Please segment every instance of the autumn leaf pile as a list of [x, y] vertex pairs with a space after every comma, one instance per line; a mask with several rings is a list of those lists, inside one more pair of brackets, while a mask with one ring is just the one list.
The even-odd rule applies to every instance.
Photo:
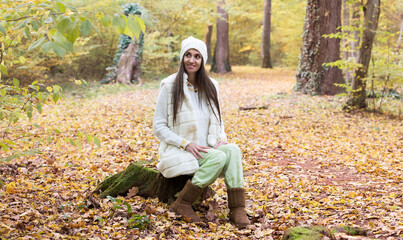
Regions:
[[[237, 229], [227, 221], [228, 213], [224, 181], [220, 179], [212, 186], [217, 194], [197, 207], [204, 222], [198, 224], [192, 224], [168, 211], [168, 205], [161, 203], [156, 199], [145, 199], [136, 195], [134, 189], [129, 196], [101, 199], [87, 198], [100, 182], [112, 174], [122, 170], [132, 161], [157, 159], [158, 142], [151, 131], [154, 107], [158, 93], [158, 88], [135, 87], [128, 91], [88, 99], [77, 96], [67, 97], [63, 103], [47, 107], [42, 115], [34, 116], [33, 122], [42, 127], [31, 131], [41, 134], [49, 129], [57, 129], [61, 132], [49, 142], [35, 144], [42, 149], [43, 154], [18, 159], [0, 165], [0, 236], [6, 239], [126, 239], [279, 239], [287, 228], [294, 226], [323, 225], [329, 228], [341, 225], [358, 226], [368, 231], [368, 238], [403, 239], [403, 127], [401, 119], [378, 114], [363, 112], [348, 113], [341, 110], [342, 98], [329, 96], [319, 97], [304, 96], [291, 91], [295, 82], [292, 72], [280, 69], [270, 70], [248, 67], [237, 67], [232, 74], [214, 77], [219, 81], [221, 102], [226, 131], [230, 141], [238, 144], [243, 151], [245, 187], [247, 192], [247, 211], [253, 224], [246, 229]], [[81, 141], [81, 146], [72, 146], [65, 138], [77, 139], [77, 132], [95, 135], [101, 140], [101, 147]], [[255, 110], [239, 110], [239, 107], [263, 107]]]

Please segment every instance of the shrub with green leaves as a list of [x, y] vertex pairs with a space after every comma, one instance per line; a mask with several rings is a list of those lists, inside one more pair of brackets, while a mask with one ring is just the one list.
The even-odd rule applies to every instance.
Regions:
[[[32, 149], [25, 151], [21, 151], [14, 148], [16, 145], [15, 141], [22, 138], [28, 138], [31, 140], [38, 139], [34, 135], [29, 133], [29, 129], [22, 129], [22, 126], [16, 128], [16, 126], [20, 120], [26, 119], [31, 120], [35, 110], [41, 113], [42, 111], [42, 106], [50, 101], [56, 102], [60, 99], [61, 95], [60, 96], [61, 88], [57, 85], [49, 86], [46, 91], [40, 91], [40, 87], [43, 86], [36, 81], [29, 85], [21, 88], [18, 80], [14, 78], [12, 86], [8, 85], [0, 84], [0, 118], [2, 129], [0, 143], [1, 148], [6, 152], [9, 150], [13, 150], [11, 155], [2, 160], [9, 161], [22, 155], [31, 155], [39, 152], [38, 150]], [[19, 128], [20, 134], [16, 136], [14, 131], [18, 131]], [[37, 124], [32, 124], [33, 127], [39, 128]], [[14, 132], [13, 136], [10, 135]]]
[[[20, 80], [10, 75], [8, 69], [12, 68], [15, 71], [22, 71], [27, 68], [31, 73], [36, 69], [29, 69], [29, 63], [23, 55], [35, 53], [37, 57], [46, 59], [47, 54], [53, 53], [62, 58], [69, 54], [74, 53], [74, 44], [80, 36], [85, 37], [94, 32], [100, 33], [88, 18], [88, 14], [95, 14], [90, 12], [81, 12], [71, 5], [65, 2], [57, 0], [44, 0], [34, 1], [22, 0], [18, 1], [10, 0], [5, 0], [0, 3], [0, 101], [0, 146], [3, 152], [0, 153], [0, 160], [9, 161], [23, 155], [29, 155], [40, 153], [40, 149], [33, 146], [31, 142], [52, 143], [51, 136], [61, 132], [56, 129], [48, 129], [45, 135], [38, 134], [35, 130], [42, 127], [30, 122], [35, 111], [41, 113], [44, 105], [58, 102], [62, 97], [62, 88], [57, 85], [47, 86], [43, 78], [37, 79], [30, 84], [20, 85]], [[144, 22], [138, 17], [132, 18], [117, 14], [112, 17], [96, 12], [96, 18], [106, 27], [113, 26], [120, 33], [138, 37], [145, 29]], [[85, 139], [100, 146], [99, 139], [90, 135], [78, 132], [78, 140]], [[79, 142], [67, 139], [71, 144], [79, 146]], [[15, 68], [16, 63], [21, 66]]]
[[[123, 209], [123, 206], [126, 206], [127, 210], [127, 218], [128, 228], [131, 229], [133, 228], [142, 229], [150, 228], [152, 225], [148, 217], [143, 215], [134, 214], [134, 213], [130, 204], [125, 201], [120, 200], [122, 199], [111, 197], [113, 196], [107, 196], [107, 200], [108, 198], [112, 203], [112, 208], [110, 209], [110, 213], [108, 221], [113, 218], [119, 209]], [[104, 220], [99, 219], [101, 223]]]

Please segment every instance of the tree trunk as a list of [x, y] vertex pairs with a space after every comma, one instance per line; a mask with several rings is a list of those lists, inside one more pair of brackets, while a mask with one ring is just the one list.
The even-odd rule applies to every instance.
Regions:
[[[136, 187], [139, 189], [136, 195], [144, 197], [158, 197], [160, 201], [167, 203], [175, 199], [175, 195], [182, 190], [188, 180], [192, 178], [192, 176], [188, 175], [179, 176], [174, 178], [164, 178], [161, 173], [151, 168], [145, 166], [151, 162], [136, 162], [130, 164], [126, 169], [107, 178], [102, 182], [98, 186], [94, 191], [94, 193], [100, 193], [98, 197], [103, 198], [110, 196], [115, 197], [119, 195], [126, 195], [131, 188]], [[208, 199], [216, 193], [209, 187], [204, 190], [200, 200]]]
[[212, 62], [211, 71], [218, 73], [224, 73], [231, 72], [231, 67], [229, 61], [229, 35], [228, 14], [224, 8], [225, 4], [224, 0], [218, 4], [217, 9], [217, 14], [218, 14], [216, 27], [217, 29], [217, 40], [216, 42], [214, 58]]
[[363, 66], [357, 68], [355, 72], [355, 76], [352, 82], [352, 90], [346, 105], [359, 108], [366, 108], [367, 105], [366, 100], [366, 84], [365, 79], [367, 76], [373, 43], [378, 23], [380, 12], [380, 0], [368, 0], [366, 5], [364, 5], [364, 30], [363, 34], [361, 47], [359, 51], [358, 63]]
[[205, 41], [207, 48], [207, 52], [208, 56], [207, 63], [211, 63], [212, 62], [211, 51], [211, 40], [212, 36], [213, 26], [212, 24], [208, 24], [206, 30], [204, 43]]
[[[400, 48], [402, 40], [403, 26], [403, 14], [401, 14], [401, 22], [399, 35], [396, 46], [396, 52], [395, 50], [396, 56], [397, 56], [401, 55], [400, 54]], [[395, 62], [397, 65], [399, 62], [399, 58], [397, 57]]]
[[[174, 48], [177, 43], [171, 40], [170, 40], [168, 44], [168, 53], [171, 53], [175, 51]], [[167, 36], [169, 39], [173, 39], [174, 35], [173, 32], [172, 34], [168, 28], [167, 32], [168, 32]], [[170, 62], [177, 62], [178, 60], [174, 57], [173, 56], [170, 60]]]
[[118, 70], [118, 75], [116, 81], [116, 82], [129, 85], [137, 81], [140, 86], [142, 82], [142, 81], [140, 77], [140, 62], [138, 57], [137, 59], [138, 50], [138, 46], [136, 42], [137, 41], [132, 41], [129, 45], [123, 52], [121, 56], [117, 65]]
[[321, 94], [334, 95], [343, 91], [343, 89], [334, 85], [336, 83], [344, 83], [341, 70], [336, 67], [329, 67], [323, 66], [323, 64], [335, 61], [340, 59], [340, 38], [325, 38], [321, 36], [324, 34], [337, 33], [341, 24], [341, 1], [323, 0], [308, 0], [304, 27], [303, 40], [303, 44], [299, 69], [297, 75], [297, 84], [295, 89], [305, 94], [310, 94], [314, 95]]
[[262, 59], [262, 68], [272, 68], [272, 65], [270, 51], [270, 43], [271, 23], [271, 0], [265, 0], [264, 3], [264, 13], [263, 22], [262, 43], [261, 51]]
[[[351, 32], [347, 29], [350, 25], [350, 6], [347, 2], [349, 1], [347, 0], [343, 0], [342, 3], [342, 13], [343, 19], [342, 23], [343, 29], [343, 35], [345, 36], [349, 36]], [[347, 61], [350, 58], [351, 54], [351, 49], [346, 48], [349, 44], [350, 39], [343, 38], [342, 41], [342, 45], [344, 49], [343, 52], [343, 59]], [[345, 76], [346, 82], [351, 82], [351, 78], [352, 72], [348, 69], [346, 69]]]
[[360, 8], [361, 4], [360, 2], [356, 2], [354, 6], [354, 9], [352, 19], [352, 24], [355, 30], [353, 31], [354, 39], [356, 41], [351, 41], [350, 45], [351, 51], [351, 57], [353, 57], [357, 63], [358, 60], [358, 48], [360, 45], [360, 40], [361, 42], [360, 35], [360, 29], [359, 31], [360, 25], [360, 17], [361, 19]]

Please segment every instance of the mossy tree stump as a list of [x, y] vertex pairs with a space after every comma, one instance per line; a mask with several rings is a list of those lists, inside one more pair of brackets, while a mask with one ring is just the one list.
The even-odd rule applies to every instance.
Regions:
[[[367, 236], [367, 231], [359, 227], [353, 227], [345, 225], [346, 226], [341, 226], [333, 228], [329, 230], [326, 226], [315, 226], [297, 227], [293, 227], [286, 230], [283, 235], [282, 240], [316, 240], [331, 239], [329, 240], [340, 239], [334, 235], [338, 235], [340, 233], [344, 234], [348, 236]], [[346, 238], [339, 238], [344, 239]]]
[[[184, 175], [173, 178], [165, 178], [159, 171], [145, 166], [151, 162], [135, 162], [130, 164], [126, 169], [107, 178], [102, 182], [98, 186], [94, 191], [94, 193], [100, 193], [98, 197], [103, 198], [110, 196], [115, 197], [119, 195], [126, 195], [129, 190], [134, 187], [138, 187], [138, 192], [136, 195], [148, 198], [148, 197], [159, 198], [160, 201], [167, 203], [175, 199], [175, 195], [182, 190], [187, 181], [193, 177], [190, 175]], [[206, 199], [214, 195], [214, 192], [210, 187], [206, 189], [202, 195], [202, 200]]]
[[321, 240], [325, 238], [326, 239], [334, 239], [334, 237], [326, 227], [322, 226], [310, 226], [306, 227], [295, 227], [287, 229], [284, 233], [282, 240]]

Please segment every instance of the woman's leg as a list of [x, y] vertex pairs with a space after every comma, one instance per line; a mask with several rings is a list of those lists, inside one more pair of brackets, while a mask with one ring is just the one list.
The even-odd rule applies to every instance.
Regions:
[[227, 187], [228, 188], [242, 188], [243, 186], [243, 173], [242, 158], [242, 154], [240, 148], [235, 144], [225, 144], [227, 145], [222, 145], [217, 148], [217, 150], [219, 150], [225, 153], [226, 157], [226, 162], [222, 172], [224, 176], [224, 180]]
[[170, 209], [176, 213], [189, 218], [193, 222], [198, 222], [201, 220], [198, 216], [193, 210], [191, 206], [193, 203], [200, 195], [205, 187], [209, 186], [212, 183], [218, 178], [223, 169], [226, 162], [226, 156], [224, 152], [214, 149], [209, 149], [207, 153], [200, 153], [204, 156], [199, 161], [200, 168], [196, 172], [191, 180], [188, 181], [183, 189], [180, 193], [178, 197], [172, 205]]
[[224, 176], [224, 180], [227, 187], [228, 199], [228, 205], [230, 209], [229, 217], [230, 221], [238, 227], [245, 227], [250, 224], [245, 211], [245, 191], [243, 187], [243, 173], [241, 152], [238, 146], [234, 144], [227, 144], [221, 146], [216, 149], [209, 149], [207, 153], [200, 153], [204, 156], [199, 161], [199, 168], [194, 175], [192, 180], [188, 183], [200, 189], [204, 188], [212, 184], [222, 173]]
[[242, 155], [240, 148], [235, 144], [227, 144], [219, 146], [217, 149], [224, 152], [226, 156], [226, 163], [223, 169], [224, 179], [225, 183], [227, 187], [228, 201], [228, 205], [230, 210], [229, 215], [229, 220], [235, 225], [242, 228], [248, 226], [250, 223], [245, 211], [245, 191], [243, 187], [243, 178]]
[[226, 154], [222, 151], [215, 149], [209, 149], [207, 153], [200, 152], [204, 157], [199, 159], [199, 168], [194, 175], [191, 181], [195, 185], [201, 188], [205, 188], [214, 182], [220, 175], [226, 163]]
[[192, 183], [199, 187], [204, 188], [208, 186], [214, 182], [221, 174], [223, 174], [225, 183], [228, 188], [232, 188], [243, 187], [243, 178], [242, 155], [240, 148], [235, 144], [220, 145], [217, 149], [209, 149], [207, 153], [201, 153], [203, 156], [203, 158], [199, 159], [199, 164], [200, 168], [198, 170], [193, 176]]

